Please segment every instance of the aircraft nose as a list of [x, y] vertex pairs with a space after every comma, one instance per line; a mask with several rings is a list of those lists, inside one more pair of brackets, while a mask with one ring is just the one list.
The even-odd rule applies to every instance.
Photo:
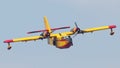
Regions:
[[11, 40], [5, 40], [4, 43], [8, 43], [13, 42], [12, 38]]

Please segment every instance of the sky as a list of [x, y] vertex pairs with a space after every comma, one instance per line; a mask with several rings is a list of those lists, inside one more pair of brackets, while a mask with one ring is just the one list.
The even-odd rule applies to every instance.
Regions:
[[[120, 0], [0, 0], [0, 32], [1, 30], [0, 37], [0, 68], [52, 68], [102, 68], [120, 68], [120, 53], [119, 55], [120, 49], [119, 43], [120, 37], [120, 7]], [[109, 35], [110, 31], [111, 30], [97, 31], [99, 32], [90, 33], [82, 35], [77, 35], [77, 36], [73, 38], [73, 41], [74, 45], [68, 49], [59, 49], [53, 46], [51, 46], [47, 44], [47, 40], [41, 40], [28, 42], [12, 43], [11, 44], [13, 48], [9, 51], [7, 49], [7, 44], [3, 43], [3, 41], [7, 39], [18, 38], [28, 36], [40, 35], [38, 34], [27, 35], [26, 32], [34, 30], [44, 29], [43, 16], [47, 16], [50, 24], [52, 28], [53, 27], [70, 26], [72, 29], [74, 26], [74, 22], [77, 22], [78, 26], [82, 29], [86, 29], [87, 28], [114, 24], [118, 26], [115, 30], [114, 28], [115, 34], [116, 35], [112, 36]], [[64, 31], [68, 31], [71, 29], [67, 29], [65, 30], [61, 30]], [[62, 32], [60, 31], [56, 31], [56, 33]]]

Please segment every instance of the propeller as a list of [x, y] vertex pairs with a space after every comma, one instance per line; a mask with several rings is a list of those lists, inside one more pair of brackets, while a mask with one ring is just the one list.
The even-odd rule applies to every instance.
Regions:
[[81, 31], [76, 22], [74, 23], [76, 28], [76, 32], [77, 34], [81, 32]]
[[79, 33], [84, 34], [84, 33], [78, 26], [76, 22], [75, 21], [74, 25], [75, 23], [76, 31], [73, 37], [77, 36], [77, 34], [81, 34]]

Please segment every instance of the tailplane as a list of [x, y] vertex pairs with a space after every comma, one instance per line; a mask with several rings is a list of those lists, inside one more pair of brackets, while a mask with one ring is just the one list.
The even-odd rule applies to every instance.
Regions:
[[37, 33], [42, 32], [47, 32], [51, 33], [57, 30], [70, 28], [70, 26], [67, 26], [55, 28], [50, 28], [50, 26], [48, 20], [46, 16], [44, 16], [44, 21], [45, 29], [44, 30], [40, 30], [27, 32], [27, 34]]

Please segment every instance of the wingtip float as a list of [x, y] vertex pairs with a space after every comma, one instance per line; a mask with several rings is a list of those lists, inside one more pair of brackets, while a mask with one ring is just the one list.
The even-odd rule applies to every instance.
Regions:
[[45, 28], [44, 30], [40, 30], [27, 32], [27, 34], [36, 33], [41, 32], [41, 34], [37, 36], [24, 37], [22, 38], [11, 39], [3, 41], [4, 43], [8, 43], [8, 50], [10, 50], [12, 48], [10, 44], [10, 43], [17, 42], [31, 41], [38, 40], [47, 39], [48, 40], [48, 44], [51, 45], [52, 45], [60, 49], [64, 49], [68, 48], [73, 45], [73, 42], [71, 36], [72, 35], [76, 36], [78, 34], [82, 34], [96, 31], [110, 29], [111, 30], [110, 35], [113, 35], [114, 34], [113, 29], [114, 28], [116, 28], [116, 25], [103, 26], [99, 27], [90, 28], [82, 30], [78, 27], [77, 23], [75, 23], [75, 27], [69, 31], [65, 32], [57, 33], [52, 33], [57, 30], [71, 28], [68, 26], [56, 28], [50, 28], [50, 25], [49, 24], [46, 16], [44, 16], [44, 20]]
[[114, 35], [115, 31], [114, 33], [113, 28], [116, 28], [116, 25], [111, 25], [110, 24], [109, 29], [111, 29], [111, 31], [110, 35]]

